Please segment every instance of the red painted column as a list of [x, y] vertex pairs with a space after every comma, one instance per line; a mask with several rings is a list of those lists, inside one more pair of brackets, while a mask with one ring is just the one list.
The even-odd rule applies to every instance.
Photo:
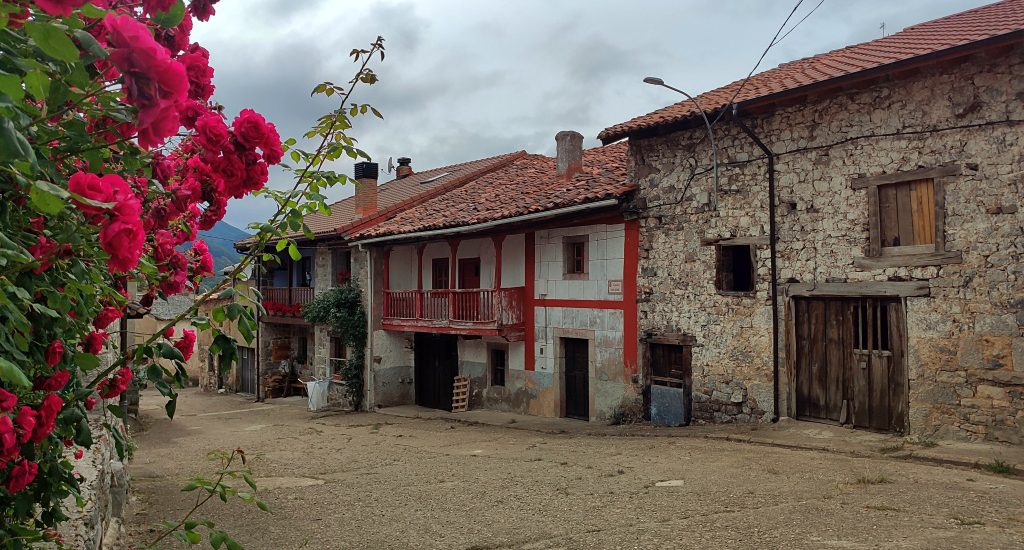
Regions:
[[497, 289], [501, 289], [502, 271], [502, 247], [505, 236], [505, 235], [492, 237], [492, 239], [495, 251], [495, 259], [493, 279], [493, 288]]
[[387, 247], [384, 252], [383, 279], [383, 293], [384, 299], [383, 310], [384, 317], [388, 317], [390, 314], [390, 298], [387, 291], [390, 289], [390, 266], [391, 248]]
[[417, 246], [417, 283], [416, 306], [416, 319], [423, 319], [423, 306], [424, 302], [423, 283], [423, 255], [425, 247], [424, 243]]
[[448, 240], [450, 248], [450, 262], [449, 266], [450, 270], [449, 285], [449, 289], [453, 289], [457, 288], [457, 255], [460, 242], [458, 239]]
[[639, 242], [639, 220], [627, 220], [625, 224], [623, 279], [623, 313], [624, 321], [623, 341], [624, 371], [627, 379], [638, 372], [638, 344], [639, 340], [638, 327], [637, 281], [638, 277]]
[[535, 232], [528, 232], [525, 236], [525, 282], [523, 311], [524, 327], [524, 355], [525, 371], [535, 371], [535, 333], [534, 318], [535, 280]]

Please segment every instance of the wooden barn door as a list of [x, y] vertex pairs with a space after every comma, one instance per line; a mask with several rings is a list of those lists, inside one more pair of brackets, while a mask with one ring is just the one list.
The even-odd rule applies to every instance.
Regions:
[[565, 417], [585, 420], [589, 420], [589, 341], [585, 339], [571, 338], [562, 338], [562, 349], [564, 357]]
[[458, 361], [457, 336], [441, 334], [415, 333], [414, 366], [415, 404], [425, 407], [451, 411], [454, 377], [458, 375]]
[[905, 430], [908, 398], [908, 382], [906, 366], [906, 334], [903, 306], [899, 300], [884, 298], [830, 299], [811, 299], [797, 298], [794, 302], [794, 317], [796, 342], [795, 385], [797, 418], [828, 421], [881, 431], [901, 432]]

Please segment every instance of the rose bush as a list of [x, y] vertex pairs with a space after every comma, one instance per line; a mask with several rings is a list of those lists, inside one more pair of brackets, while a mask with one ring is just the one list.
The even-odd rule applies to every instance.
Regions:
[[[267, 262], [277, 257], [265, 247], [272, 240], [294, 258], [300, 254], [295, 243], [280, 234], [307, 229], [301, 221], [306, 213], [327, 211], [322, 189], [351, 180], [322, 166], [342, 158], [368, 158], [345, 133], [359, 114], [380, 114], [367, 105], [347, 104], [356, 85], [377, 82], [368, 60], [383, 51], [382, 39], [351, 55], [360, 68], [348, 85], [319, 84], [313, 92], [340, 98], [340, 108], [320, 118], [304, 138], [320, 140], [315, 152], [297, 150], [294, 138], [282, 143], [275, 126], [249, 108], [230, 120], [211, 98], [215, 88], [209, 52], [189, 39], [194, 24], [214, 16], [216, 0], [19, 0], [0, 2], [0, 319], [0, 480], [0, 548], [22, 548], [54, 539], [53, 527], [65, 519], [65, 499], [80, 498], [74, 463], [93, 442], [88, 413], [103, 414], [120, 454], [126, 447], [125, 435], [113, 418], [125, 414], [115, 401], [133, 380], [144, 379], [168, 399], [165, 409], [173, 417], [176, 395], [172, 384], [185, 382], [184, 362], [194, 353], [196, 334], [192, 330], [174, 331], [174, 324], [188, 317], [197, 328], [213, 333], [211, 350], [225, 369], [237, 358], [236, 343], [220, 326], [231, 321], [251, 343], [262, 299], [257, 292], [231, 288], [229, 276], [142, 344], [113, 354], [120, 320], [162, 298], [192, 290], [213, 271], [213, 256], [196, 234], [223, 219], [229, 199], [259, 193], [277, 202], [278, 210], [268, 222], [254, 225], [253, 255], [234, 268], [237, 276], [255, 259]], [[282, 191], [266, 189], [270, 166], [279, 164], [296, 178], [294, 188]], [[214, 308], [210, 319], [195, 316], [198, 305], [210, 297], [235, 298], [231, 304]], [[174, 527], [189, 542], [196, 536], [184, 522]], [[295, 166], [283, 164], [286, 152]]]

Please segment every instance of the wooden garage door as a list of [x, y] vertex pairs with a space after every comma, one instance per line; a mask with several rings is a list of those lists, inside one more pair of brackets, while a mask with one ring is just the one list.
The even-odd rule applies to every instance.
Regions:
[[901, 300], [882, 298], [835, 299], [816, 299], [794, 298], [794, 315], [796, 343], [795, 377], [796, 413], [797, 418], [831, 421], [875, 430], [905, 432], [908, 395], [904, 310]]

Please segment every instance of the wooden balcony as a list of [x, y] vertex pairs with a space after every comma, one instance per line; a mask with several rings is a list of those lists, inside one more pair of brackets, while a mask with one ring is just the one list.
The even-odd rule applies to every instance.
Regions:
[[260, 319], [265, 322], [291, 324], [308, 324], [301, 314], [301, 306], [311, 302], [314, 296], [314, 289], [310, 287], [262, 287], [260, 290], [263, 297], [263, 305], [268, 313]]
[[384, 290], [383, 319], [383, 329], [388, 330], [503, 336], [516, 339], [521, 338], [523, 330], [524, 287], [485, 289], [399, 290]]

